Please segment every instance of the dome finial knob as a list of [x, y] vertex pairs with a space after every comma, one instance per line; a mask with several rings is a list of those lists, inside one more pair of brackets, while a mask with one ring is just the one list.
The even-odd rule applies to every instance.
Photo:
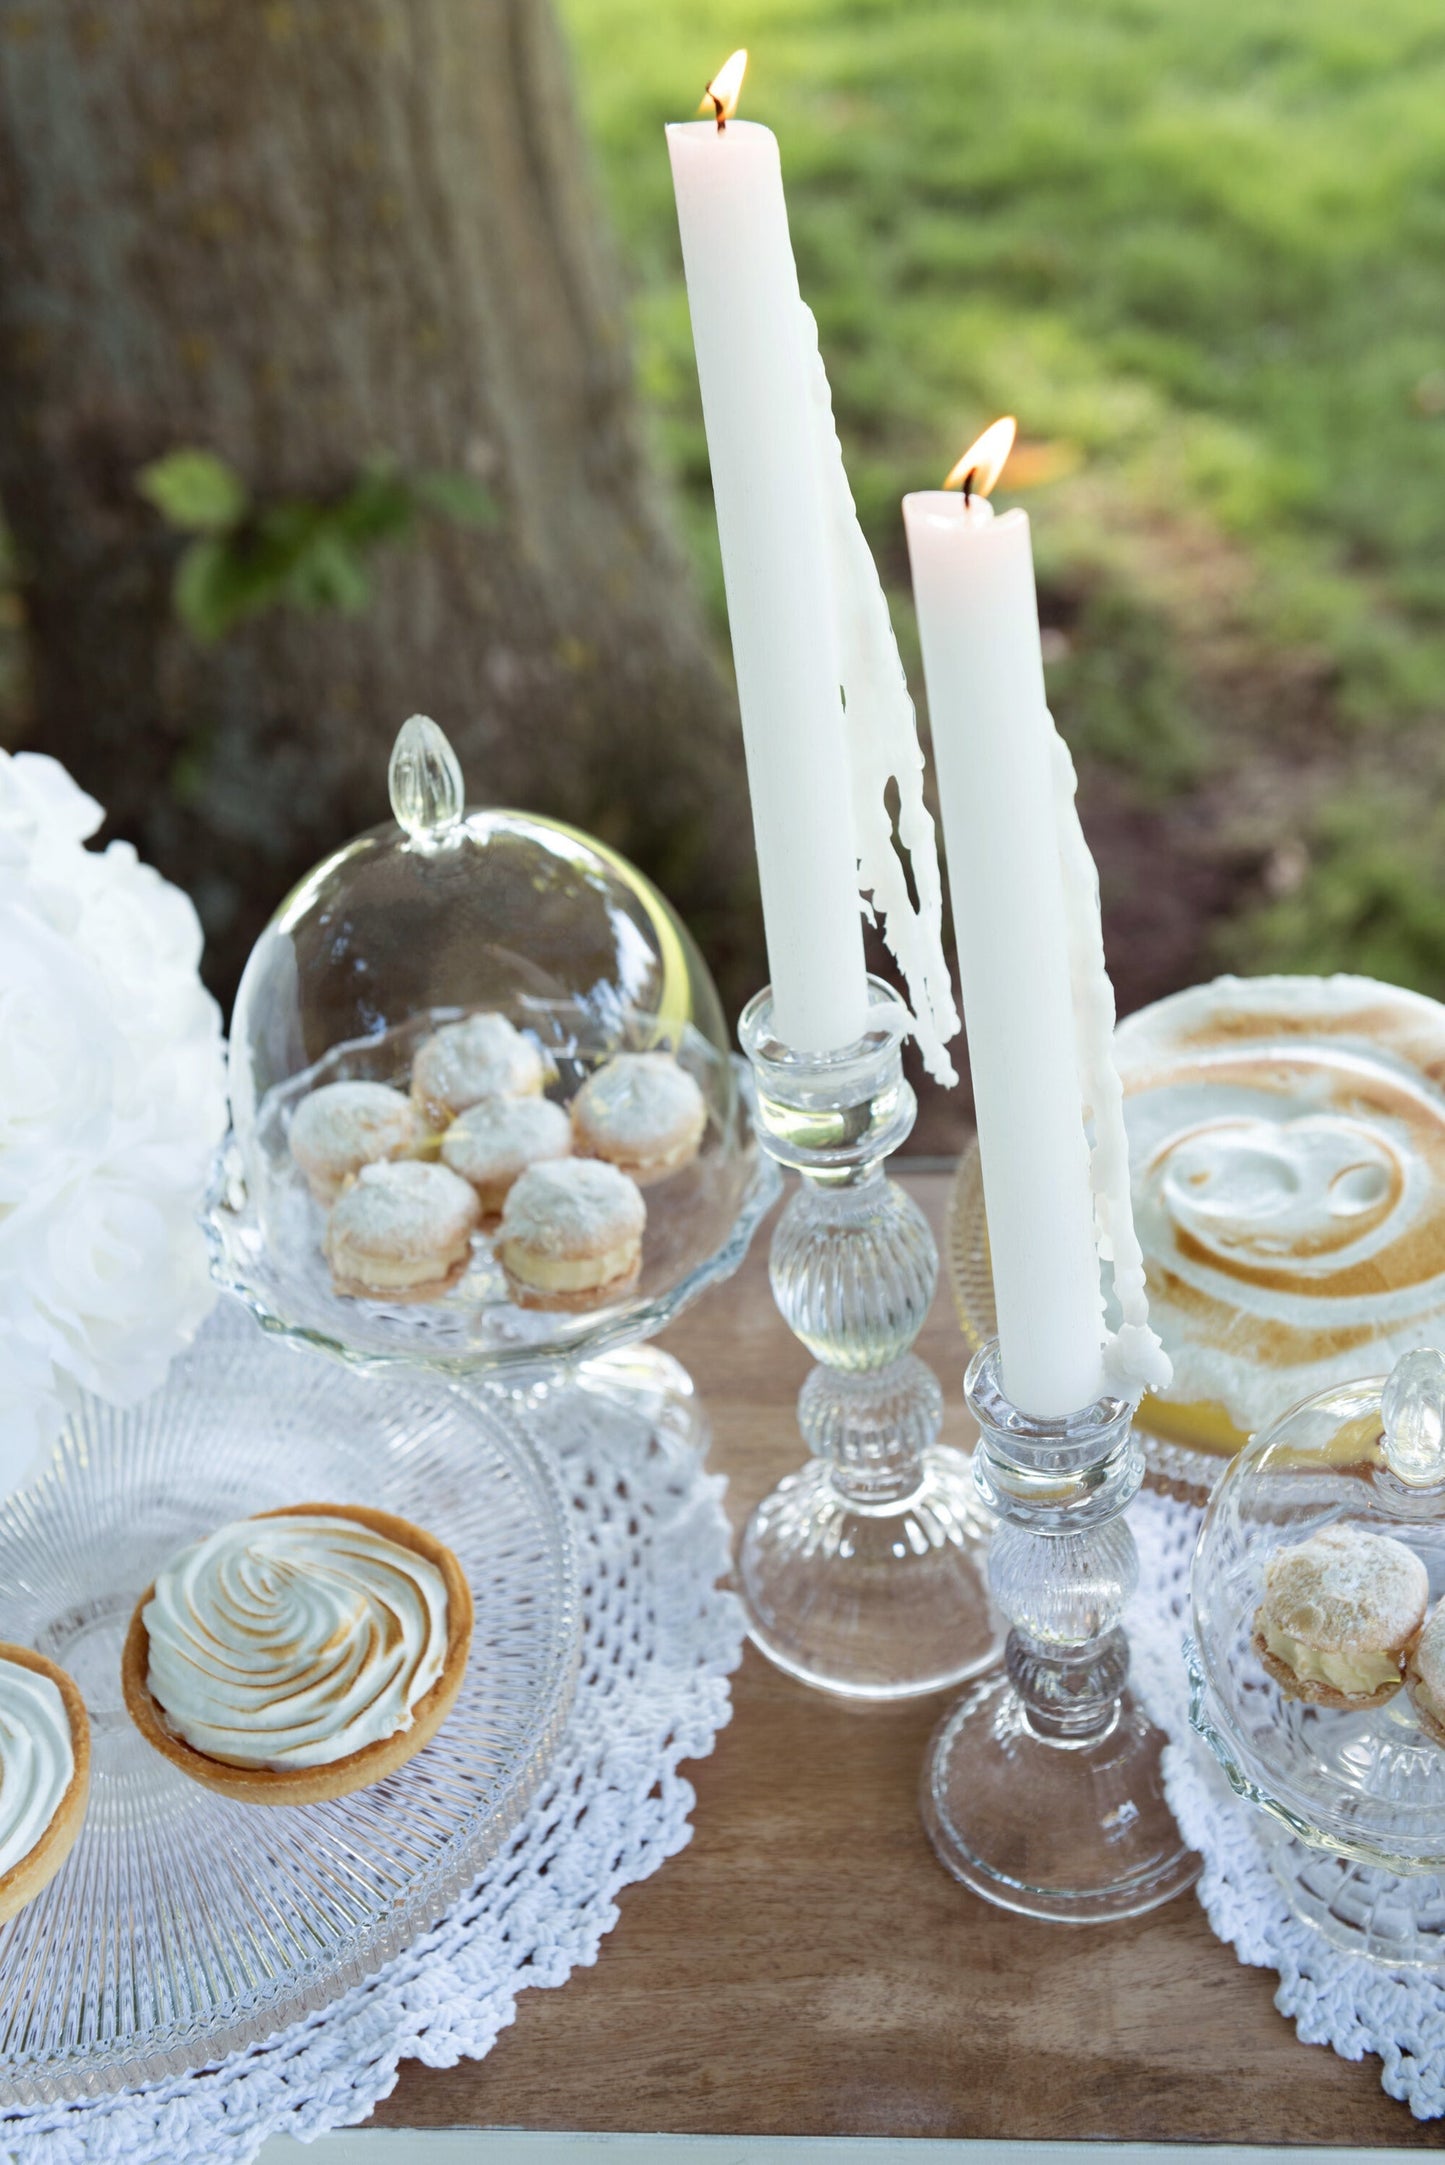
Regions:
[[1397, 1361], [1385, 1385], [1381, 1401], [1385, 1461], [1398, 1479], [1412, 1487], [1434, 1486], [1445, 1480], [1445, 1359], [1438, 1350], [1426, 1347], [1408, 1352]]
[[398, 733], [389, 762], [389, 795], [395, 819], [413, 840], [423, 843], [442, 841], [461, 819], [465, 805], [463, 777], [455, 752], [438, 723], [418, 713], [407, 720]]

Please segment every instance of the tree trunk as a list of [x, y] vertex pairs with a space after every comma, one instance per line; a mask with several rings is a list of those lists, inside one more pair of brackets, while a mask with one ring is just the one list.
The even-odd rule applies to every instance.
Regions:
[[[456, 742], [474, 801], [517, 804], [574, 819], [644, 864], [690, 918], [734, 997], [760, 980], [740, 737], [690, 589], [648, 482], [634, 411], [620, 284], [600, 227], [551, 0], [0, 0], [0, 499], [18, 548], [33, 652], [30, 744], [60, 756], [153, 862], [194, 893], [210, 936], [213, 981], [226, 991], [268, 912], [300, 872], [350, 833], [385, 816], [386, 755], [398, 724], [415, 709], [433, 713]], [[434, 521], [374, 558], [372, 604], [357, 618], [274, 609], [207, 649], [178, 625], [169, 594], [179, 542], [135, 490], [137, 469], [178, 445], [210, 448], [238, 470], [256, 501], [331, 499], [378, 453], [411, 470], [469, 471], [494, 493], [502, 519], [482, 532]]]

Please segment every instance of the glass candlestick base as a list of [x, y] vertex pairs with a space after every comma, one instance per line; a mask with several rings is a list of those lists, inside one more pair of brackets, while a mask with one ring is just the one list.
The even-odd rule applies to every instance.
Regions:
[[931, 1691], [966, 1679], [994, 1659], [1001, 1639], [986, 1586], [984, 1560], [992, 1522], [975, 1489], [967, 1456], [938, 1442], [944, 1402], [936, 1375], [910, 1350], [931, 1306], [937, 1279], [937, 1250], [922, 1211], [882, 1170], [884, 1160], [910, 1132], [917, 1106], [900, 1066], [908, 1010], [885, 982], [871, 978], [869, 1027], [857, 1044], [823, 1056], [795, 1052], [773, 1034], [771, 992], [760, 993], [744, 1012], [739, 1031], [758, 1083], [758, 1131], [765, 1150], [802, 1177], [777, 1223], [770, 1263], [772, 1288], [784, 1320], [818, 1361], [799, 1394], [799, 1422], [814, 1459], [770, 1494], [750, 1518], [740, 1545], [739, 1575], [753, 1639], [774, 1664], [812, 1686], [859, 1699], [889, 1699]]
[[1137, 1552], [1122, 1514], [1143, 1479], [1143, 1457], [1127, 1402], [1108, 1397], [1064, 1420], [1037, 1420], [1010, 1404], [1001, 1387], [997, 1341], [989, 1341], [970, 1365], [965, 1392], [981, 1431], [974, 1478], [1001, 1522], [988, 1565], [994, 1595], [1011, 1623], [1003, 1664], [980, 1677], [936, 1732], [925, 1760], [920, 1805], [939, 1860], [970, 1889], [1009, 1910], [1065, 1922], [1093, 1923], [1142, 1914], [1183, 1891], [1197, 1878], [1200, 1860], [1184, 1847], [1165, 1800], [1160, 1761], [1165, 1740], [1127, 1691], [1129, 1651], [1119, 1620], [1137, 1581]]

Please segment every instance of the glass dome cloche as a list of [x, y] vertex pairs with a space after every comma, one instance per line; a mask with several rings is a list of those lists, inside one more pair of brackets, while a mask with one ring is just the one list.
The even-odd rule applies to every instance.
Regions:
[[1272, 1867], [1295, 1914], [1342, 1947], [1390, 1965], [1445, 1967], [1445, 1725], [1431, 1718], [1429, 1684], [1445, 1627], [1445, 1550], [1445, 1358], [1422, 1347], [1402, 1356], [1391, 1373], [1328, 1389], [1301, 1403], [1242, 1450], [1221, 1479], [1204, 1518], [1192, 1570], [1192, 1626], [1188, 1646], [1192, 1724], [1212, 1750], [1234, 1791], [1262, 1811]]
[[[364, 833], [317, 866], [283, 902], [253, 949], [237, 995], [230, 1044], [231, 1134], [221, 1156], [208, 1215], [216, 1277], [272, 1329], [362, 1366], [412, 1362], [460, 1375], [503, 1377], [611, 1352], [650, 1336], [704, 1287], [734, 1271], [778, 1187], [777, 1171], [754, 1141], [745, 1064], [731, 1056], [717, 991], [690, 934], [656, 888], [620, 855], [562, 823], [521, 812], [467, 808], [457, 756], [435, 722], [416, 716], [398, 734], [389, 772], [394, 821]], [[520, 1296], [495, 1255], [496, 1215], [485, 1211], [445, 1282], [433, 1289], [360, 1297], [328, 1264], [328, 1219], [353, 1178], [320, 1195], [292, 1150], [293, 1123], [307, 1098], [331, 1083], [383, 1085], [383, 1106], [418, 1109], [419, 1130], [384, 1156], [439, 1164], [448, 1123], [462, 1110], [459, 1092], [439, 1106], [419, 1088], [418, 1054], [439, 1032], [481, 1017], [525, 1058], [524, 1091], [553, 1102], [545, 1120], [567, 1137], [566, 1114], [581, 1087], [621, 1055], [652, 1055], [697, 1114], [683, 1163], [646, 1185], [640, 1264], [589, 1296], [542, 1304]], [[658, 1374], [635, 1356], [623, 1369], [636, 1387], [657, 1388]], [[410, 1170], [405, 1177], [432, 1198], [452, 1185]]]

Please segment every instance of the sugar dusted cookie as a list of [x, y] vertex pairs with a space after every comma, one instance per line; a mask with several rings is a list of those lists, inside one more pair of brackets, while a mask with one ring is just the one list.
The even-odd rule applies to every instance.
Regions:
[[480, 1222], [481, 1210], [474, 1188], [445, 1166], [411, 1161], [366, 1166], [330, 1212], [324, 1244], [338, 1293], [403, 1302], [425, 1300], [443, 1293], [463, 1273], [471, 1253], [471, 1236]]
[[506, 1273], [513, 1298], [522, 1306], [539, 1309], [584, 1310], [630, 1291], [639, 1273], [646, 1208], [637, 1186], [626, 1174], [601, 1161], [567, 1158], [530, 1167], [507, 1194], [495, 1250]]
[[486, 1097], [539, 1094], [546, 1078], [539, 1048], [499, 1013], [480, 1013], [441, 1028], [420, 1045], [414, 1061], [411, 1084], [413, 1097], [434, 1126], [443, 1127], [456, 1115]]
[[0, 1642], [0, 1922], [11, 1917], [42, 1891], [63, 1865], [84, 1823], [89, 1789], [90, 1741], [88, 1718], [78, 1689], [66, 1671], [28, 1648]]
[[371, 1081], [345, 1080], [321, 1086], [301, 1101], [292, 1119], [289, 1138], [292, 1155], [319, 1201], [329, 1203], [365, 1164], [405, 1157], [421, 1145], [424, 1126], [413, 1103], [402, 1093]]
[[145, 1739], [188, 1777], [228, 1797], [259, 1804], [313, 1803], [346, 1794], [392, 1773], [434, 1736], [455, 1700], [465, 1672], [473, 1621], [471, 1592], [455, 1555], [433, 1536], [406, 1520], [361, 1506], [309, 1502], [232, 1523], [172, 1557], [134, 1611], [123, 1654], [122, 1683], [127, 1707]]
[[1267, 1568], [1264, 1598], [1254, 1617], [1253, 1645], [1264, 1666], [1288, 1697], [1331, 1708], [1358, 1709], [1382, 1705], [1400, 1689], [1407, 1650], [1419, 1628], [1428, 1600], [1428, 1576], [1422, 1560], [1400, 1541], [1345, 1524], [1327, 1527], [1304, 1542], [1275, 1552]]
[[1438, 1744], [1445, 1746], [1445, 1602], [1437, 1606], [1420, 1631], [1407, 1656], [1405, 1671], [1405, 1683], [1412, 1705], [1423, 1729]]
[[537, 1095], [518, 1098], [486, 1097], [459, 1115], [442, 1140], [441, 1152], [444, 1163], [473, 1186], [484, 1213], [491, 1217], [501, 1210], [512, 1184], [534, 1163], [566, 1157], [572, 1149], [572, 1126], [566, 1111], [546, 1098]]
[[577, 1151], [582, 1155], [610, 1162], [643, 1185], [658, 1181], [681, 1169], [696, 1155], [706, 1126], [707, 1110], [703, 1095], [693, 1077], [667, 1052], [618, 1055], [590, 1077], [573, 1101], [572, 1116]]

